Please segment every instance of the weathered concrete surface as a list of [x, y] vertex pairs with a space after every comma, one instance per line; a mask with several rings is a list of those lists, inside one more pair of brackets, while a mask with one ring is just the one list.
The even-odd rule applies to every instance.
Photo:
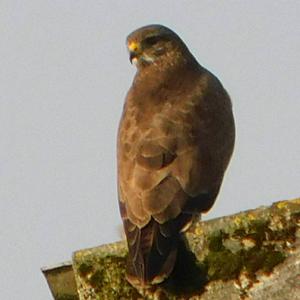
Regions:
[[248, 299], [263, 300], [267, 299], [282, 300], [300, 300], [300, 198], [294, 200], [277, 202], [270, 207], [262, 207], [234, 215], [203, 222], [195, 223], [186, 234], [187, 243], [192, 252], [191, 256], [196, 257], [196, 266], [184, 271], [190, 272], [190, 281], [184, 283], [184, 293], [176, 283], [174, 289], [174, 281], [155, 287], [151, 290], [136, 290], [126, 282], [124, 274], [127, 250], [125, 242], [120, 242], [75, 252], [73, 256], [73, 267], [77, 285], [79, 300], [142, 299], [168, 299], [215, 300]]
[[42, 268], [42, 271], [47, 281], [54, 299], [59, 300], [79, 300], [74, 274], [72, 266], [72, 262], [67, 262], [55, 266]]

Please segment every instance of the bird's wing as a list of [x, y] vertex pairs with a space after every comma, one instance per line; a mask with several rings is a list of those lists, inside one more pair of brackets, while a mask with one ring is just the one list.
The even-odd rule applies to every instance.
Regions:
[[119, 161], [121, 174], [119, 174], [120, 198], [126, 204], [128, 218], [139, 227], [145, 226], [152, 217], [161, 224], [178, 216], [189, 200], [209, 191], [208, 189], [211, 172], [208, 164], [211, 159], [208, 154], [211, 152], [205, 140], [205, 125], [199, 115], [198, 105], [200, 94], [187, 101], [184, 99], [172, 105], [165, 105], [160, 112], [153, 113], [150, 126], [145, 130], [134, 124], [122, 135], [136, 137], [136, 142], [131, 143], [123, 141], [122, 145], [126, 144], [127, 149], [122, 151]]
[[[136, 133], [138, 142], [126, 146], [130, 149], [126, 153], [126, 158], [119, 158], [119, 164], [122, 164], [119, 170], [123, 174], [119, 174], [120, 194], [121, 201], [125, 202], [127, 209], [127, 213], [132, 222], [140, 226], [145, 226], [149, 221], [152, 216], [163, 223], [168, 219], [175, 218], [180, 212], [187, 198], [186, 194], [177, 178], [173, 174], [173, 169], [183, 174], [191, 172], [187, 168], [191, 167], [193, 158], [189, 158], [186, 162], [186, 167], [182, 166], [185, 157], [189, 157], [192, 152], [192, 147], [183, 143], [188, 144], [188, 137], [185, 133], [186, 129], [184, 123], [179, 127], [174, 123], [170, 122], [164, 113], [154, 115], [152, 123], [155, 125], [145, 131], [137, 127], [131, 127], [128, 131], [132, 130]], [[162, 221], [162, 214], [166, 214], [166, 219]], [[188, 177], [184, 180], [188, 182]], [[179, 175], [187, 177], [188, 175]], [[191, 164], [187, 165], [190, 160]], [[122, 153], [126, 152], [123, 149]]]
[[[120, 208], [123, 220], [130, 253], [130, 261], [127, 274], [129, 280], [134, 283], [136, 277], [145, 282], [162, 281], [172, 270], [176, 257], [179, 234], [182, 227], [191, 220], [194, 208], [192, 207], [186, 214], [184, 210], [188, 203], [197, 197], [199, 192], [198, 184], [200, 165], [197, 128], [200, 125], [193, 105], [179, 107], [166, 105], [162, 111], [153, 113], [150, 126], [146, 128], [136, 125], [130, 117], [126, 117], [120, 129], [119, 156], [119, 186]], [[132, 126], [124, 126], [129, 122]], [[135, 139], [131, 140], [132, 135]]]

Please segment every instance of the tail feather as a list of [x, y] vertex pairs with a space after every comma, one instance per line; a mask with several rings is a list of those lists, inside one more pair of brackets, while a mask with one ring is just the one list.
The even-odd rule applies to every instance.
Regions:
[[181, 234], [191, 224], [195, 212], [201, 213], [210, 207], [214, 201], [215, 195], [206, 193], [201, 194], [194, 198], [190, 198], [180, 215], [162, 224], [158, 223], [153, 217], [145, 227], [140, 228], [131, 222], [127, 216], [124, 208], [120, 204], [124, 225], [129, 251], [126, 274], [129, 282], [134, 285], [141, 286], [139, 285], [147, 286], [159, 283], [165, 280], [172, 272], [175, 266], [177, 258], [179, 244], [184, 245]]
[[[169, 276], [173, 269], [176, 261], [177, 251], [177, 247], [179, 236], [178, 232], [172, 223], [160, 224], [153, 219], [143, 228], [135, 227], [135, 229], [129, 233], [126, 229], [128, 239], [129, 253], [127, 267], [127, 279], [134, 285], [141, 285], [145, 286], [162, 282], [165, 278]], [[125, 228], [130, 228], [132, 226], [125, 226]], [[128, 219], [126, 222], [130, 222]]]

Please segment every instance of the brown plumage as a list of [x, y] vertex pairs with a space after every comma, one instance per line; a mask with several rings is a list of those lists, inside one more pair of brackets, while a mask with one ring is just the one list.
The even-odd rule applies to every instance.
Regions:
[[136, 30], [128, 36], [127, 41], [131, 60], [137, 65], [137, 71], [133, 83], [127, 95], [118, 133], [118, 186], [120, 209], [123, 220], [129, 251], [127, 271], [127, 278], [132, 284], [144, 286], [161, 282], [170, 275], [176, 262], [177, 248], [180, 233], [191, 221], [194, 215], [209, 210], [213, 204], [220, 188], [225, 171], [233, 151], [235, 132], [230, 98], [218, 79], [203, 67], [199, 65], [180, 38], [172, 30], [160, 25], [150, 25]]

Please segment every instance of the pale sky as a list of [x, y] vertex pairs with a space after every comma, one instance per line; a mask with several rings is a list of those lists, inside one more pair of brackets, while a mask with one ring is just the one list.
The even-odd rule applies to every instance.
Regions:
[[179, 34], [199, 62], [219, 77], [232, 98], [237, 130], [237, 138], [235, 151], [216, 204], [205, 218], [212, 218], [300, 196], [300, 89], [299, 85], [300, 21], [300, 1], [232, 1], [191, 1], [153, 1], [33, 0], [28, 1], [0, 0], [0, 7], [0, 217], [0, 290], [2, 299], [52, 299], [47, 285], [39, 268], [70, 259], [73, 251], [119, 240], [118, 226], [121, 222], [118, 209], [116, 187], [116, 133], [125, 95], [130, 85], [136, 69], [129, 62], [125, 41], [127, 34], [141, 26], [158, 23], [168, 26]]

